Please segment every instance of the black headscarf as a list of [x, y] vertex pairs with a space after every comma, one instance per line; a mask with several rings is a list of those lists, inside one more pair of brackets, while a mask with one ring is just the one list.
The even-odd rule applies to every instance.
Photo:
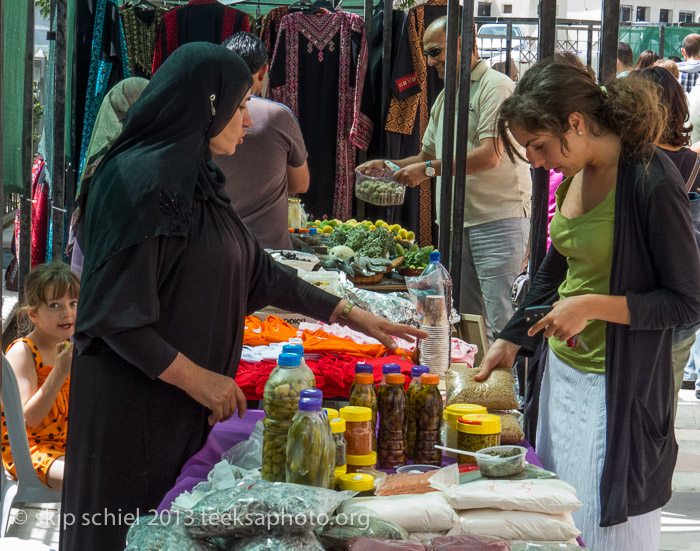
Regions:
[[222, 131], [233, 116], [252, 84], [251, 74], [241, 57], [221, 46], [208, 43], [191, 43], [179, 47], [158, 70], [140, 97], [129, 110], [120, 136], [101, 163], [88, 188], [83, 191], [84, 218], [82, 232], [85, 257], [83, 284], [113, 255], [139, 242], [158, 236], [185, 236], [190, 229], [192, 203], [195, 196], [224, 203], [228, 202], [223, 175], [210, 160], [209, 139]]

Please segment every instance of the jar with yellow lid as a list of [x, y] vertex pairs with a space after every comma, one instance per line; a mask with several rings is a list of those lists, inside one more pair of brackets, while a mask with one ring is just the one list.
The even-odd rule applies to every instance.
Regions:
[[[458, 447], [457, 425], [458, 419], [464, 415], [473, 414], [487, 414], [487, 408], [476, 404], [452, 404], [444, 409], [443, 416], [444, 422], [442, 428], [444, 446], [455, 449]], [[458, 454], [446, 451], [445, 455], [453, 458], [457, 458]]]
[[335, 468], [341, 467], [346, 465], [346, 443], [345, 439], [346, 423], [345, 419], [338, 417], [330, 420], [331, 431], [335, 448]]
[[331, 408], [324, 408], [325, 411], [329, 420], [333, 421], [332, 420], [339, 417], [339, 414], [338, 410]]
[[339, 414], [340, 418], [345, 420], [346, 424], [345, 438], [347, 454], [354, 455], [365, 455], [372, 451], [373, 438], [371, 425], [372, 419], [372, 411], [369, 407], [353, 406], [347, 406], [339, 409]]
[[335, 468], [334, 475], [334, 483], [336, 487], [339, 485], [340, 480], [340, 476], [345, 475], [347, 472], [347, 465], [343, 465]]
[[[501, 421], [497, 415], [487, 414], [470, 414], [460, 417], [457, 424], [458, 438], [458, 449], [473, 452], [477, 452], [482, 449], [500, 445]], [[459, 454], [458, 461], [461, 464], [476, 464], [475, 457]]]
[[347, 474], [340, 476], [339, 485], [340, 490], [346, 490], [359, 492], [355, 497], [369, 497], [374, 496], [374, 479], [371, 475], [367, 474], [353, 473], [355, 474]]
[[377, 461], [377, 453], [374, 451], [363, 455], [346, 455], [347, 474], [356, 473], [358, 468], [367, 468], [376, 469]]

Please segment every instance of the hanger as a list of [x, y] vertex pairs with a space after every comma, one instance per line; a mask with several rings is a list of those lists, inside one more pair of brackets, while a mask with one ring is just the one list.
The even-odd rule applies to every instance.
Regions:
[[139, 8], [147, 10], [155, 9], [155, 5], [150, 2], [147, 0], [141, 0], [136, 4], [134, 6], [135, 8]]
[[380, 0], [374, 7], [373, 11], [373, 15], [376, 15], [382, 12], [383, 12], [384, 6], [384, 1]]
[[335, 6], [328, 0], [315, 0], [313, 3], [303, 8], [303, 13], [313, 13], [320, 9], [326, 9], [330, 11], [335, 11]]

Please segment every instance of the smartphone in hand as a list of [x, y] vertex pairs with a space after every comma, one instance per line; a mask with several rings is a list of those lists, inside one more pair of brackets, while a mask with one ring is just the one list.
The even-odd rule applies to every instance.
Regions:
[[549, 305], [541, 305], [539, 306], [531, 306], [524, 309], [525, 321], [532, 325], [533, 325], [544, 317], [553, 310], [553, 306]]

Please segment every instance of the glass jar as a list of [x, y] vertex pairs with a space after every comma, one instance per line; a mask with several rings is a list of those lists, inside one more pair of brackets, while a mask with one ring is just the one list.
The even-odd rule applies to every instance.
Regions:
[[414, 447], [416, 436], [416, 432], [415, 403], [416, 395], [421, 385], [421, 376], [425, 373], [429, 373], [429, 367], [425, 366], [417, 365], [411, 368], [411, 381], [406, 391], [407, 399], [407, 429], [406, 433], [407, 451], [407, 456], [410, 460], [414, 458]]
[[420, 464], [441, 465], [442, 461], [442, 451], [433, 447], [437, 445], [442, 445], [441, 434], [443, 411], [443, 400], [438, 388], [439, 378], [438, 374], [423, 374], [420, 379], [420, 387], [416, 394], [415, 399], [416, 416], [415, 461]]
[[[452, 404], [444, 409], [443, 418], [444, 422], [442, 428], [442, 439], [446, 446], [457, 450], [458, 446], [457, 425], [458, 419], [464, 415], [473, 414], [487, 414], [487, 408], [474, 404]], [[457, 458], [458, 454], [446, 451], [445, 455], [453, 458]]]
[[294, 343], [292, 344], [288, 344], [283, 346], [283, 353], [289, 353], [298, 354], [300, 357], [300, 369], [307, 378], [309, 382], [309, 388], [316, 388], [316, 381], [315, 376], [313, 372], [308, 366], [305, 361], [304, 356], [304, 348], [302, 344]]
[[374, 382], [373, 374], [360, 373], [356, 375], [356, 385], [354, 390], [350, 397], [350, 405], [370, 408], [372, 412], [371, 428], [372, 436], [372, 449], [376, 449], [376, 429], [378, 404]]
[[347, 454], [352, 455], [364, 455], [371, 452], [373, 442], [371, 425], [372, 419], [372, 411], [369, 407], [351, 406], [346, 406], [339, 410], [340, 418], [345, 420], [346, 424], [345, 438]]
[[359, 493], [354, 497], [370, 497], [374, 496], [374, 479], [370, 474], [353, 473], [340, 476], [339, 486], [340, 490], [355, 491]]
[[263, 421], [262, 479], [281, 482], [286, 481], [286, 458], [287, 436], [294, 415], [297, 411], [301, 391], [308, 388], [308, 381], [299, 369], [300, 357], [295, 354], [281, 354], [278, 359], [278, 363], [270, 375], [264, 389], [263, 406], [266, 416]]
[[335, 450], [326, 415], [322, 412], [321, 401], [317, 398], [302, 398], [299, 402], [298, 410], [289, 429], [286, 451], [286, 482], [311, 486], [327, 488], [334, 486]]
[[297, 229], [301, 228], [302, 222], [302, 214], [301, 199], [297, 198], [288, 198], [288, 228], [293, 229]]
[[365, 468], [376, 469], [377, 465], [377, 452], [373, 451], [368, 454], [362, 455], [352, 455], [348, 454], [346, 457], [347, 474], [356, 473], [358, 468]]
[[405, 380], [404, 375], [397, 373], [389, 373], [387, 377], [386, 389], [382, 395], [379, 405], [379, 428], [377, 444], [378, 460], [379, 467], [383, 469], [392, 469], [406, 464], [406, 395], [404, 390]]
[[348, 396], [351, 397], [357, 383], [357, 379], [356, 378], [358, 374], [362, 373], [366, 373], [372, 375], [372, 384], [374, 384], [374, 369], [372, 365], [364, 363], [358, 363], [355, 367], [355, 376], [353, 379]]
[[[475, 452], [485, 448], [500, 445], [501, 420], [497, 415], [487, 414], [470, 414], [460, 417], [457, 425], [458, 437], [458, 449], [466, 451]], [[466, 455], [458, 454], [458, 463], [463, 464], [477, 464], [476, 458]]]
[[376, 389], [378, 404], [381, 400], [381, 396], [386, 388], [387, 380], [387, 375], [391, 373], [400, 374], [400, 366], [397, 364], [385, 364], [382, 368], [383, 376], [379, 384]]
[[346, 420], [338, 417], [330, 421], [331, 431], [335, 448], [335, 468], [346, 465], [346, 442], [345, 438]]

